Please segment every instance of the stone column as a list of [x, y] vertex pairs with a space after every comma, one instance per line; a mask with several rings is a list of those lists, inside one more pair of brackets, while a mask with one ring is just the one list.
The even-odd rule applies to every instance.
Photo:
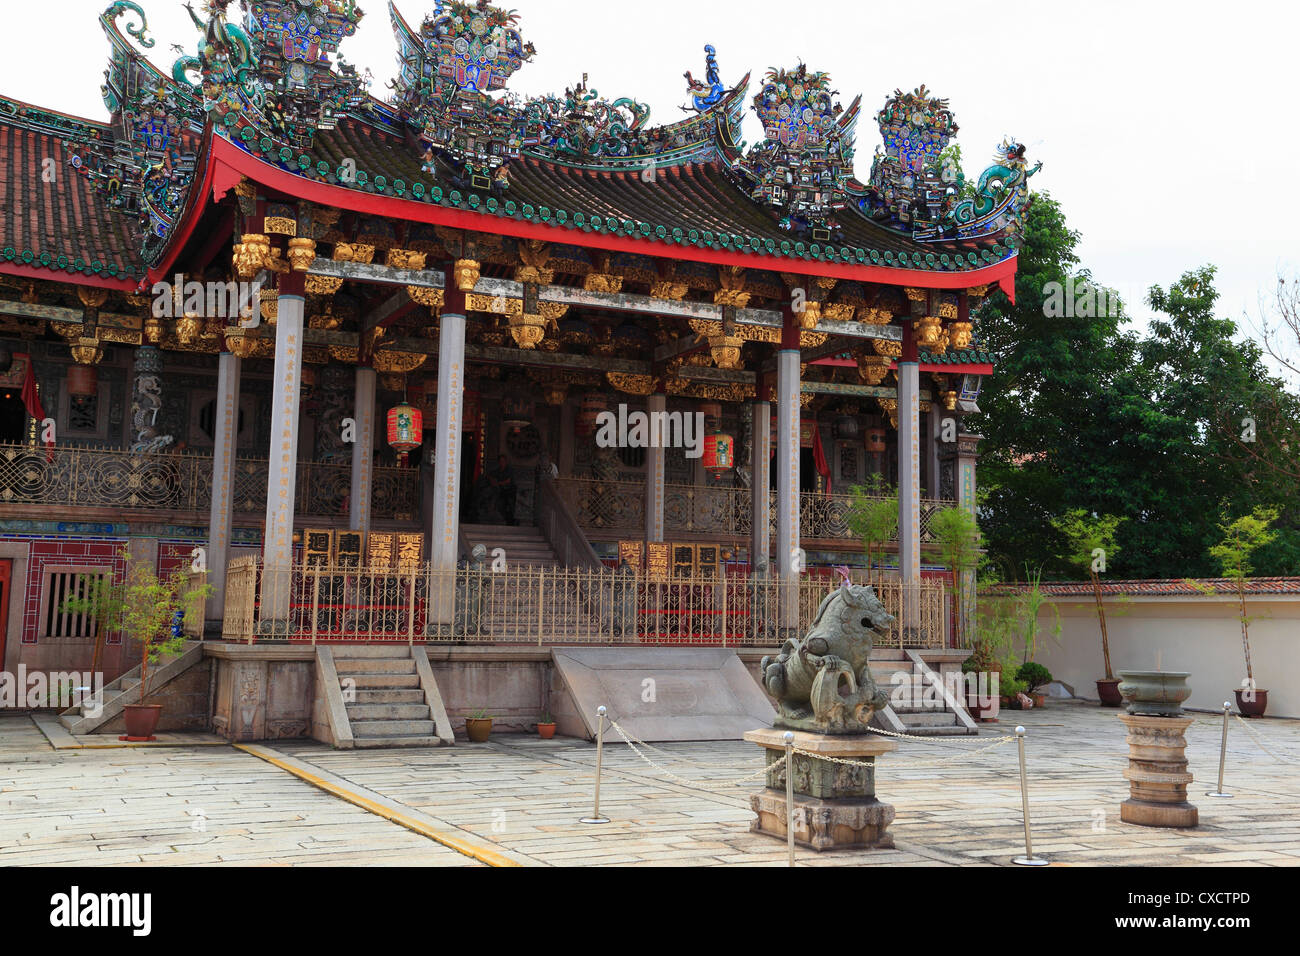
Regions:
[[[450, 625], [454, 619], [454, 589], [452, 580], [447, 574], [455, 569], [458, 560], [461, 451], [464, 389], [466, 317], [462, 312], [445, 312], [441, 315], [434, 479], [434, 499], [429, 555], [431, 565], [436, 576], [430, 587], [430, 624]], [[463, 297], [449, 287], [447, 294], [448, 307]]]
[[770, 487], [771, 445], [770, 425], [771, 409], [768, 401], [756, 401], [750, 404], [751, 420], [751, 472], [752, 476], [751, 495], [751, 569], [755, 574], [768, 568], [771, 559], [770, 518]]
[[220, 621], [224, 615], [226, 575], [232, 532], [234, 481], [237, 452], [241, 359], [230, 352], [221, 352], [218, 366], [218, 389], [213, 433], [214, 437], [212, 489], [210, 507], [208, 552], [206, 558], [208, 570], [207, 580], [213, 589], [206, 606], [205, 619]]
[[350, 493], [350, 526], [352, 530], [364, 533], [369, 531], [371, 522], [372, 484], [376, 420], [376, 386], [377, 376], [373, 368], [357, 366], [355, 378], [355, 399], [353, 416], [355, 424]]
[[[647, 478], [645, 512], [647, 542], [662, 542], [664, 538], [665, 469], [665, 450], [662, 443], [667, 436], [667, 429], [660, 431], [652, 424], [650, 447], [647, 451]], [[659, 393], [648, 396], [647, 409], [651, 422], [664, 421], [663, 415], [666, 411], [666, 394]]]
[[1155, 827], [1192, 827], [1198, 825], [1198, 809], [1187, 801], [1187, 785], [1193, 780], [1186, 757], [1185, 731], [1194, 722], [1192, 717], [1165, 717], [1121, 713], [1118, 718], [1128, 727], [1127, 742], [1130, 748], [1129, 766], [1123, 774], [1130, 782], [1130, 798], [1119, 805], [1122, 822]]
[[[283, 622], [286, 635], [290, 610], [300, 402], [305, 299], [301, 293], [292, 294], [282, 290], [278, 298], [275, 357], [271, 396], [271, 438], [268, 459], [268, 487], [263, 547], [264, 567], [260, 620]], [[281, 631], [277, 627], [273, 632], [278, 637]]]
[[800, 358], [799, 349], [786, 347], [777, 353], [777, 415], [778, 419], [776, 464], [777, 471], [777, 570], [782, 580], [782, 599], [780, 603], [780, 625], [785, 628], [798, 627], [798, 575], [805, 569], [800, 539]]
[[[977, 505], [976, 464], [979, 442], [983, 436], [960, 432], [957, 437], [956, 468], [956, 485], [955, 489], [957, 504], [971, 515], [976, 517]], [[963, 571], [963, 607], [959, 609], [965, 634], [974, 634], [977, 602], [976, 573], [974, 569]]]
[[900, 623], [904, 633], [918, 625], [917, 592], [920, 582], [920, 434], [919, 407], [919, 365], [913, 327], [910, 321], [904, 324], [903, 353], [898, 363], [898, 435], [899, 559], [900, 577], [904, 590], [905, 599], [902, 603], [903, 619]]

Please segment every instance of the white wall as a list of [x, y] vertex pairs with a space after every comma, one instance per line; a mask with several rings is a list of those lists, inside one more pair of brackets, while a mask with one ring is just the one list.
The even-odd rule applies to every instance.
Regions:
[[[1226, 597], [1174, 596], [1154, 598], [1104, 599], [1112, 667], [1117, 677], [1122, 670], [1155, 670], [1158, 659], [1162, 670], [1190, 672], [1192, 695], [1185, 707], [1220, 711], [1223, 701], [1236, 702], [1233, 693], [1246, 675], [1236, 600]], [[1300, 595], [1275, 595], [1247, 600], [1253, 668], [1257, 686], [1269, 691], [1267, 716], [1300, 718]], [[1055, 678], [1073, 687], [1077, 696], [1096, 699], [1095, 681], [1105, 676], [1100, 633], [1095, 602], [1090, 598], [1055, 599], [1062, 629], [1059, 642], [1041, 635], [1036, 659], [1050, 669]], [[1056, 619], [1049, 604], [1040, 611], [1040, 635], [1048, 634]]]

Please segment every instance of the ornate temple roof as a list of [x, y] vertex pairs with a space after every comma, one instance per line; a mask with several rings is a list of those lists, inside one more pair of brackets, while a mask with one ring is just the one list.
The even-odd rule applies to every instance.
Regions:
[[106, 198], [90, 182], [65, 168], [66, 156], [88, 143], [112, 141], [107, 126], [0, 98], [0, 210], [0, 269], [10, 273], [37, 275], [48, 270], [68, 282], [89, 284], [120, 283], [123, 288], [133, 287], [145, 272], [131, 220], [115, 213]]
[[[196, 52], [161, 70], [143, 53], [153, 46], [142, 9], [131, 0], [115, 0], [99, 18], [112, 50], [103, 91], [110, 124], [68, 120], [69, 128], [29, 133], [54, 137], [39, 146], [67, 159], [66, 193], [57, 199], [66, 238], [34, 234], [31, 221], [7, 225], [14, 254], [100, 262], [100, 277], [167, 267], [205, 206], [245, 175], [286, 195], [373, 215], [585, 246], [723, 264], [740, 261], [763, 268], [954, 289], [1011, 275], [1029, 176], [1022, 147], [1010, 140], [999, 147], [997, 163], [969, 183], [946, 151], [957, 128], [947, 103], [924, 90], [894, 93], [875, 117], [882, 139], [866, 181], [852, 175], [861, 96], [843, 106], [829, 76], [803, 65], [768, 70], [751, 99], [749, 74], [726, 83], [716, 48], [705, 46], [705, 78], [686, 73], [687, 116], [668, 125], [651, 125], [649, 108], [631, 97], [604, 98], [583, 78], [560, 95], [524, 98], [508, 91], [510, 77], [539, 54], [521, 33], [518, 15], [481, 1], [433, 0], [431, 12], [415, 27], [389, 3], [400, 63], [387, 101], [377, 99], [339, 50], [365, 15], [354, 0], [238, 0], [204, 0], [201, 11], [186, 3], [199, 35]], [[763, 123], [764, 139], [746, 150], [739, 128], [748, 104]], [[25, 209], [44, 201], [28, 184]]]

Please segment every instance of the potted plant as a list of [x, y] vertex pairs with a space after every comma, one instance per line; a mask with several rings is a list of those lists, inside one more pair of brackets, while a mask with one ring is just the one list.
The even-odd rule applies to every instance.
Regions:
[[1075, 567], [1088, 572], [1092, 583], [1101, 632], [1105, 677], [1095, 682], [1101, 706], [1119, 707], [1122, 703], [1122, 698], [1118, 690], [1119, 679], [1115, 677], [1111, 663], [1105, 614], [1098, 574], [1105, 572], [1107, 561], [1117, 555], [1116, 531], [1123, 518], [1111, 515], [1094, 515], [1080, 508], [1052, 521], [1052, 525], [1067, 541], [1068, 549], [1064, 557], [1067, 562]]
[[537, 724], [538, 735], [542, 739], [552, 739], [556, 731], [556, 724], [552, 716], [548, 711], [544, 711]]
[[1220, 523], [1220, 530], [1224, 532], [1224, 538], [1208, 552], [1221, 566], [1224, 576], [1233, 582], [1237, 595], [1246, 672], [1246, 678], [1242, 688], [1235, 691], [1239, 711], [1246, 717], [1262, 717], [1266, 711], [1268, 690], [1255, 687], [1248, 630], [1249, 618], [1246, 610], [1245, 583], [1254, 570], [1252, 561], [1254, 553], [1274, 540], [1277, 534], [1270, 530], [1270, 525], [1278, 519], [1278, 509], [1259, 507], [1250, 514], [1231, 522]]
[[1040, 690], [1053, 680], [1052, 673], [1043, 665], [1031, 660], [1021, 664], [1016, 673], [1016, 678], [1026, 684], [1026, 692], [1033, 700], [1035, 707], [1042, 707], [1045, 703], [1045, 694]]
[[470, 741], [476, 743], [482, 743], [488, 740], [492, 729], [493, 717], [484, 710], [480, 709], [473, 712], [466, 720], [466, 732]]
[[121, 582], [114, 582], [107, 576], [85, 575], [78, 578], [77, 592], [64, 601], [63, 612], [92, 615], [103, 626], [118, 630], [141, 645], [140, 694], [138, 703], [125, 705], [123, 713], [127, 740], [153, 740], [161, 715], [162, 705], [147, 703], [154, 669], [164, 658], [174, 657], [183, 651], [185, 642], [183, 631], [177, 624], [187, 613], [201, 608], [213, 589], [207, 584], [196, 585], [180, 570], [165, 576], [158, 574], [151, 561], [132, 555], [124, 548], [120, 553], [125, 565], [125, 576]]
[[1009, 709], [1016, 710], [1022, 709], [1020, 695], [1025, 694], [1028, 688], [1028, 683], [1017, 677], [1008, 677], [1005, 671], [1001, 676], [1000, 686], [1001, 700], [1001, 705]]

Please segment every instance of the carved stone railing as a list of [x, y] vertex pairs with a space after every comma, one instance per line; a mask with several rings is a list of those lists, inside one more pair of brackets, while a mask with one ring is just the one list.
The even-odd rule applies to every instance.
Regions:
[[[749, 538], [752, 528], [751, 490], [721, 485], [694, 486], [665, 484], [665, 534], [694, 534], [741, 538]], [[641, 537], [645, 530], [645, 487], [642, 483], [568, 478], [555, 480], [556, 490], [588, 535]], [[852, 496], [805, 493], [800, 495], [800, 536], [806, 541], [855, 539], [850, 523], [855, 500]], [[931, 520], [935, 513], [950, 503], [926, 499], [921, 502], [920, 528], [922, 541], [932, 541]], [[771, 491], [769, 511], [770, 533], [776, 535], [776, 493]]]
[[[121, 449], [0, 445], [0, 504], [38, 504], [48, 506], [206, 512], [210, 507], [212, 488], [212, 459], [209, 455], [168, 453], [140, 454]], [[351, 482], [351, 464], [299, 462], [295, 510], [301, 515], [322, 516], [346, 514]], [[372, 513], [378, 517], [412, 521], [419, 515], [419, 473], [417, 469], [374, 468]], [[255, 514], [265, 512], [268, 471], [266, 460], [238, 459], [235, 472], [234, 513]]]

